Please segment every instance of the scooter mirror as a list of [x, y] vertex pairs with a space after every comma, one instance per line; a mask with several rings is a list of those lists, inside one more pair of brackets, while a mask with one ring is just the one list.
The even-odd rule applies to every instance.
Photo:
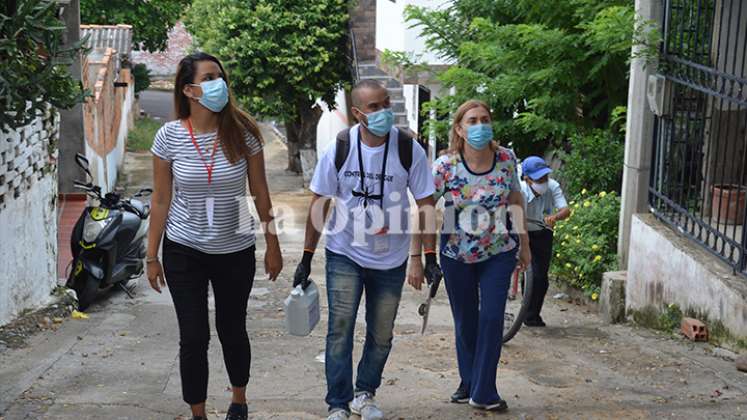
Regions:
[[81, 168], [85, 171], [88, 176], [92, 178], [89, 168], [89, 162], [87, 158], [83, 155], [79, 153], [77, 154], [76, 155], [76, 162], [80, 168]]
[[135, 197], [146, 197], [151, 195], [153, 191], [151, 188], [143, 188], [135, 194]]

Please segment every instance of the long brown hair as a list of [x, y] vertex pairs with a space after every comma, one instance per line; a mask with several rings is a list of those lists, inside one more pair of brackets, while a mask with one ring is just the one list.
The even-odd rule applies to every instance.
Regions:
[[[461, 125], [463, 119], [466, 113], [472, 109], [481, 107], [486, 110], [492, 119], [491, 111], [488, 105], [484, 102], [480, 100], [472, 99], [461, 104], [454, 115], [454, 120], [453, 120], [450, 132], [450, 145], [447, 153], [452, 154], [461, 154], [464, 150], [464, 144], [466, 140], [457, 132], [457, 128]], [[493, 151], [497, 150], [498, 145], [495, 139], [491, 142], [490, 146]]]
[[194, 82], [198, 61], [213, 61], [219, 66], [224, 80], [229, 87], [229, 100], [227, 104], [219, 114], [218, 135], [222, 149], [228, 160], [233, 164], [249, 156], [250, 151], [246, 141], [247, 132], [254, 136], [258, 141], [263, 142], [262, 137], [256, 121], [247, 113], [238, 107], [231, 91], [228, 76], [223, 66], [217, 58], [209, 54], [201, 52], [197, 52], [184, 57], [179, 63], [176, 76], [174, 92], [174, 102], [177, 119], [183, 120], [190, 118], [190, 105], [189, 98], [182, 92], [185, 86]]

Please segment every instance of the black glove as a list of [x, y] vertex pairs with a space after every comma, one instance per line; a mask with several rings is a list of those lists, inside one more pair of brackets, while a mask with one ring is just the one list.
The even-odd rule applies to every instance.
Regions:
[[311, 264], [313, 253], [305, 250], [301, 261], [298, 265], [294, 275], [293, 284], [294, 288], [301, 284], [304, 291], [310, 283], [308, 279], [310, 275], [311, 269]]
[[426, 280], [429, 286], [435, 282], [440, 282], [443, 276], [441, 269], [438, 264], [437, 261], [436, 253], [426, 253], [425, 258], [426, 262], [424, 270], [424, 275]]

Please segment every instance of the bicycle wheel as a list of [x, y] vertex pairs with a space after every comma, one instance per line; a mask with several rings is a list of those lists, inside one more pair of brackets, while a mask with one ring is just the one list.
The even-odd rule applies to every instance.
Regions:
[[503, 337], [502, 342], [506, 343], [514, 337], [523, 324], [528, 312], [533, 288], [531, 269], [527, 271], [513, 275], [510, 290], [516, 293], [514, 299], [507, 300], [504, 318]]

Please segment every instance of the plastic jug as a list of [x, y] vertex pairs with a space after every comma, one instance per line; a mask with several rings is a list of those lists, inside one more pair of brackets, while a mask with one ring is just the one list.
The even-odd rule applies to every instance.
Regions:
[[284, 302], [286, 325], [289, 334], [299, 336], [306, 336], [310, 334], [320, 319], [319, 293], [316, 284], [309, 279], [309, 283], [305, 290], [299, 285], [293, 289]]

